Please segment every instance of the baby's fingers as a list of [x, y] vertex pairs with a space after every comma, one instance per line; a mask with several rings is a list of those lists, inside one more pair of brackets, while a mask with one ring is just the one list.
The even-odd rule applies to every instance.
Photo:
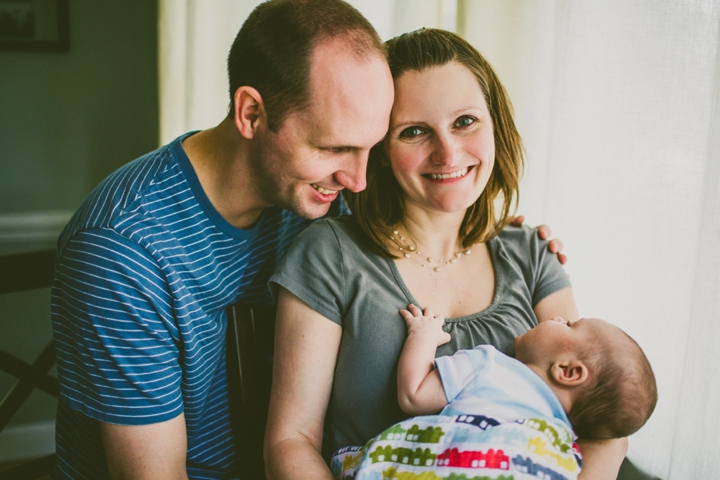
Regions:
[[438, 339], [438, 346], [443, 345], [451, 341], [451, 335], [448, 333], [443, 331], [442, 334]]
[[400, 309], [399, 312], [402, 318], [409, 324], [414, 318], [413, 314], [409, 311], [404, 309]]

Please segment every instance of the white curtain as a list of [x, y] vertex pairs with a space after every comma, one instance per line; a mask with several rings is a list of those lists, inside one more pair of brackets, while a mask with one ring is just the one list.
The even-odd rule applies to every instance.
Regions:
[[218, 124], [228, 113], [229, 99], [226, 65], [227, 54], [237, 32], [247, 16], [260, 1], [256, 0], [159, 0], [159, 87], [160, 109], [160, 144], [167, 143], [179, 135], [188, 131], [208, 128]]
[[[350, 0], [386, 38], [424, 26], [456, 30], [474, 44], [495, 67], [512, 97], [527, 152], [527, 169], [522, 185], [520, 210], [533, 223], [548, 223], [565, 243], [570, 260], [568, 265], [581, 315], [602, 317], [624, 328], [645, 350], [657, 374], [660, 400], [651, 421], [630, 440], [629, 458], [642, 469], [663, 479], [720, 479], [720, 195], [720, 4], [715, 0], [542, 0]], [[227, 112], [228, 100], [225, 60], [233, 37], [258, 0], [160, 0], [160, 64], [161, 142], [166, 142], [185, 131], [210, 127], [220, 122]]]
[[492, 62], [514, 101], [519, 127], [527, 148], [527, 168], [521, 191], [521, 209], [534, 222], [547, 222], [564, 241], [570, 260], [568, 266], [582, 315], [606, 318], [628, 331], [645, 350], [656, 372], [660, 399], [653, 418], [630, 442], [629, 458], [647, 472], [664, 479], [720, 479], [720, 175], [720, 4], [715, 0], [607, 0], [601, 1], [459, 0], [462, 34]]

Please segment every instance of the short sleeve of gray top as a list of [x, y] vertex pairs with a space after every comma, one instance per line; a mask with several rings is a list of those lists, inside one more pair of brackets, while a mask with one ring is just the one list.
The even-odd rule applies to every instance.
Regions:
[[[406, 337], [406, 325], [397, 311], [411, 303], [422, 307], [408, 290], [393, 261], [371, 252], [363, 245], [362, 235], [351, 216], [317, 221], [300, 234], [270, 280], [271, 291], [277, 295], [278, 285], [286, 288], [316, 311], [342, 327], [342, 333], [328, 413], [323, 451], [331, 452], [348, 445], [361, 445], [393, 424], [408, 417], [399, 407], [397, 400], [397, 362]], [[569, 279], [555, 256], [547, 251], [547, 242], [540, 240], [532, 228], [509, 227], [488, 243], [495, 274], [495, 293], [491, 306], [475, 314], [446, 320], [445, 330], [451, 334], [452, 341], [438, 349], [437, 356], [444, 356], [482, 344], [490, 344], [506, 354], [513, 355], [513, 339], [538, 324], [532, 308], [543, 298], [570, 285]]]

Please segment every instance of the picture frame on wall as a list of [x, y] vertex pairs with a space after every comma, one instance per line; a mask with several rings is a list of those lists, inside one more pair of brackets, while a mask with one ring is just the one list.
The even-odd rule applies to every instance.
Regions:
[[69, 49], [69, 21], [68, 0], [0, 0], [0, 51], [29, 51], [64, 52]]

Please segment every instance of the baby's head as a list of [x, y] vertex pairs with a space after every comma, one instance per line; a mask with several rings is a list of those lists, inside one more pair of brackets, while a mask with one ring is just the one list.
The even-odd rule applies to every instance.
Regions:
[[540, 375], [556, 393], [565, 407], [575, 432], [579, 437], [601, 439], [625, 437], [637, 431], [646, 421], [654, 409], [657, 401], [657, 389], [653, 372], [647, 359], [639, 345], [621, 329], [599, 319], [581, 319], [571, 324], [559, 317], [544, 322], [514, 340], [516, 357]]

